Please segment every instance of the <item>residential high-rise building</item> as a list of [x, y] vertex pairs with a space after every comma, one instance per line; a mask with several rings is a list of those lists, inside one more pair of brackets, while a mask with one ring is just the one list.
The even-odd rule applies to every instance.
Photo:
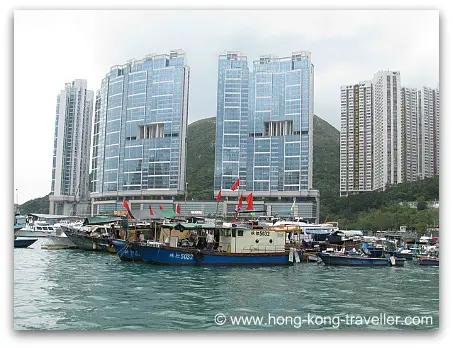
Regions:
[[247, 191], [254, 192], [255, 196], [264, 196], [294, 197], [312, 189], [313, 137], [314, 68], [309, 51], [293, 52], [290, 57], [261, 56], [259, 60], [253, 61], [253, 71], [251, 75], [250, 115], [249, 119], [247, 164]]
[[401, 139], [402, 135], [401, 108], [401, 90], [400, 73], [397, 71], [379, 71], [374, 76], [372, 81], [373, 87], [374, 116], [373, 127], [373, 150], [374, 154], [373, 167], [374, 174], [373, 179], [374, 190], [385, 190], [388, 185], [393, 185], [402, 182], [402, 162]]
[[439, 174], [439, 150], [440, 145], [439, 134], [439, 89], [433, 89], [428, 87], [424, 87], [418, 92], [419, 114], [418, 122], [419, 132], [419, 153], [418, 174], [421, 179], [434, 176]]
[[80, 215], [89, 213], [89, 174], [91, 130], [91, 121], [93, 109], [93, 91], [87, 90], [87, 80], [77, 79], [70, 83], [66, 83], [64, 88], [57, 97], [52, 173], [49, 213], [63, 215]]
[[[247, 57], [237, 52], [228, 52], [218, 57], [218, 75], [216, 141], [216, 159], [214, 179], [214, 196], [222, 189], [222, 196], [233, 201], [226, 206], [229, 213], [233, 212], [239, 191], [244, 194], [253, 193], [253, 197], [261, 199], [260, 204], [266, 203], [267, 214], [292, 215], [306, 217], [312, 221], [319, 217], [319, 191], [312, 188], [314, 73], [314, 69], [309, 51], [293, 52], [289, 57], [263, 56], [253, 62], [253, 70], [249, 71]], [[232, 192], [231, 187], [239, 177], [240, 183], [238, 190]]]
[[185, 52], [176, 49], [168, 54], [157, 54], [149, 55], [140, 60], [132, 60], [123, 65], [114, 66], [102, 81], [101, 87], [96, 96], [92, 164], [93, 175], [91, 196], [93, 205], [93, 213], [110, 212], [121, 209], [122, 198], [133, 199], [132, 205], [142, 205], [155, 199], [171, 201], [184, 193], [186, 188], [186, 140], [188, 112], [189, 67], [186, 62]]
[[387, 186], [434, 176], [439, 174], [439, 90], [426, 87], [421, 89], [401, 87], [400, 73], [396, 71], [378, 71], [372, 80], [341, 87], [341, 121], [340, 144], [340, 196], [371, 190], [385, 190]]
[[372, 85], [371, 81], [364, 81], [357, 84], [344, 86], [341, 87], [341, 119], [340, 142], [340, 195], [345, 196], [361, 192], [373, 190], [373, 100]]
[[242, 180], [241, 185], [246, 186], [247, 159], [248, 116], [249, 112], [249, 70], [247, 62], [247, 57], [242, 55], [238, 52], [229, 52], [219, 56], [218, 65], [217, 113], [216, 128], [216, 146], [215, 161], [214, 190], [229, 190], [239, 176]]
[[402, 124], [401, 128], [402, 132], [401, 138], [402, 164], [402, 182], [408, 182], [418, 180], [418, 129], [417, 124], [419, 108], [418, 109], [417, 94], [417, 89], [403, 87], [401, 93], [402, 114], [401, 119]]

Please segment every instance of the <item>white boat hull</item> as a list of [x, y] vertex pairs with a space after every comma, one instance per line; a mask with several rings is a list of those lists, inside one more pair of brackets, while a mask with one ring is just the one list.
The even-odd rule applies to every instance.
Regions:
[[54, 231], [37, 231], [22, 229], [18, 231], [17, 231], [15, 235], [18, 237], [38, 238], [52, 237], [56, 237], [56, 232]]
[[[44, 246], [61, 246], [67, 248], [77, 248], [77, 247], [68, 237], [64, 236], [58, 237], [51, 236], [49, 237], [41, 237], [36, 239], [38, 240], [29, 247], [29, 248], [36, 249], [41, 249], [43, 245]], [[18, 239], [22, 239], [22, 238], [26, 239], [23, 237], [18, 237]]]

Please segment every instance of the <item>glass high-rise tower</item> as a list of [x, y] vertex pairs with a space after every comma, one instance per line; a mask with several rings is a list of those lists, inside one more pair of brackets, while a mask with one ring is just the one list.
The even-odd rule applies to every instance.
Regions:
[[247, 149], [249, 102], [249, 69], [247, 63], [247, 57], [242, 55], [238, 52], [229, 52], [219, 56], [218, 65], [217, 113], [216, 126], [216, 146], [215, 163], [214, 190], [229, 190], [239, 176], [242, 180], [241, 185], [246, 185], [247, 160]]
[[300, 196], [301, 191], [312, 190], [313, 111], [314, 89], [314, 67], [311, 61], [311, 53], [302, 51], [293, 53], [288, 57], [263, 56], [253, 62], [253, 71], [251, 75], [251, 87], [248, 150], [247, 157], [248, 166], [247, 177], [247, 191], [253, 191], [256, 196], [268, 196], [275, 192], [280, 196]]
[[150, 55], [140, 60], [130, 61], [123, 65], [113, 67], [103, 80], [96, 97], [93, 144], [92, 167], [93, 174], [91, 198], [95, 201], [104, 201], [95, 205], [93, 213], [116, 210], [121, 206], [122, 197], [133, 198], [142, 203], [148, 199], [173, 199], [185, 192], [186, 180], [186, 140], [188, 113], [189, 68], [186, 61], [185, 53], [181, 50], [176, 50], [166, 54]]
[[[309, 52], [301, 51], [286, 57], [262, 56], [254, 62], [249, 72], [247, 57], [237, 52], [229, 52], [219, 56], [218, 65], [217, 115], [216, 124], [216, 158], [214, 180], [214, 196], [222, 189], [222, 196], [226, 197], [228, 213], [234, 212], [238, 194], [247, 195], [251, 193], [257, 198], [268, 202], [266, 213], [284, 216], [294, 215], [316, 220], [319, 213], [319, 191], [312, 188], [314, 75], [314, 69]], [[230, 188], [239, 177], [241, 186], [233, 192]]]

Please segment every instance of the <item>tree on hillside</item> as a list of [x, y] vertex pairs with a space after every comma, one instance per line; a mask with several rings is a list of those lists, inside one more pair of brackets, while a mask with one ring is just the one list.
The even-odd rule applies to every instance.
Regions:
[[425, 201], [418, 201], [417, 204], [417, 210], [426, 210], [427, 206], [427, 202]]

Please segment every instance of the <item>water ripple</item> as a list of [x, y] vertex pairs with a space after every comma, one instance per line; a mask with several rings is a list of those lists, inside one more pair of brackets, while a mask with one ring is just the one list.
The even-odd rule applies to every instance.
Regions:
[[[217, 326], [213, 321], [215, 314], [222, 313], [226, 315], [289, 316], [304, 316], [311, 314], [322, 316], [339, 316], [354, 315], [373, 316], [382, 313], [401, 316], [416, 315], [432, 315], [434, 324], [416, 327], [367, 325], [345, 328], [349, 330], [370, 330], [437, 328], [439, 304], [439, 267], [422, 267], [409, 263], [403, 268], [375, 268], [371, 269], [338, 267], [329, 267], [317, 264], [299, 264], [288, 267], [185, 267], [155, 266], [138, 262], [121, 262], [117, 256], [106, 253], [67, 250], [14, 249], [14, 328], [20, 330], [119, 330], [200, 329], [215, 330], [260, 329], [283, 330], [294, 329], [294, 326], [255, 325], [237, 327], [231, 325]], [[331, 325], [312, 325], [304, 324], [296, 329], [336, 329]]]

